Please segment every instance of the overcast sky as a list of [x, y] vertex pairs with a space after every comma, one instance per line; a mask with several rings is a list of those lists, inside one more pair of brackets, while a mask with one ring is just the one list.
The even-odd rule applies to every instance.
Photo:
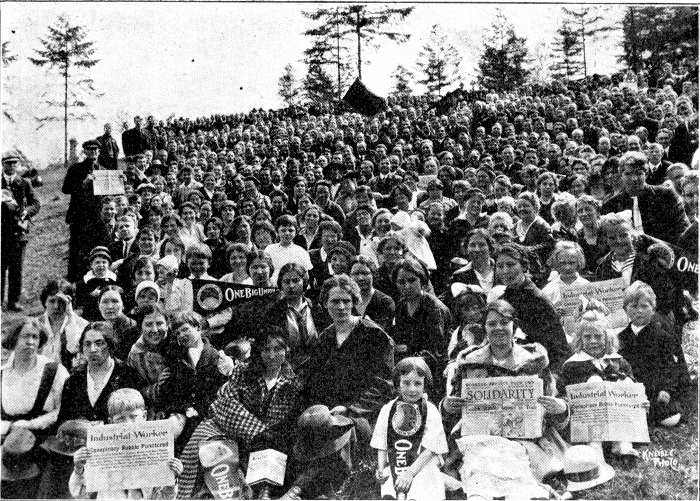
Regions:
[[[100, 61], [89, 73], [104, 96], [91, 102], [90, 110], [98, 118], [94, 121], [70, 124], [69, 135], [81, 140], [99, 135], [105, 122], [117, 123], [124, 117], [152, 114], [163, 119], [170, 115], [195, 117], [215, 113], [245, 112], [254, 107], [273, 108], [281, 106], [277, 82], [286, 64], [293, 63], [299, 79], [306, 70], [299, 60], [309, 41], [301, 34], [309, 25], [301, 10], [313, 10], [314, 4], [208, 3], [4, 3], [1, 7], [0, 28], [3, 41], [10, 41], [10, 51], [18, 56], [3, 77], [3, 101], [17, 121], [13, 124], [2, 119], [3, 150], [18, 146], [32, 159], [41, 163], [62, 157], [63, 125], [47, 126], [37, 132], [34, 117], [47, 113], [39, 98], [44, 92], [60, 100], [62, 96], [62, 81], [56, 74], [34, 66], [26, 59], [40, 46], [38, 40], [59, 15], [66, 15], [72, 22], [85, 26], [90, 40], [94, 41]], [[400, 29], [412, 35], [408, 43], [401, 45], [383, 42], [378, 50], [368, 48], [362, 55], [371, 62], [363, 67], [363, 80], [375, 92], [385, 96], [391, 87], [390, 75], [399, 63], [414, 70], [417, 55], [433, 24], [439, 24], [463, 56], [462, 73], [466, 84], [473, 80], [483, 32], [492, 21], [497, 5], [419, 4]], [[561, 5], [503, 5], [499, 6], [512, 22], [518, 35], [526, 37], [530, 51], [547, 49], [561, 20]], [[587, 54], [591, 72], [609, 72], [617, 68], [615, 58], [619, 52], [619, 35], [615, 34], [608, 42], [592, 43]], [[609, 7], [605, 17], [619, 21], [622, 7]]]

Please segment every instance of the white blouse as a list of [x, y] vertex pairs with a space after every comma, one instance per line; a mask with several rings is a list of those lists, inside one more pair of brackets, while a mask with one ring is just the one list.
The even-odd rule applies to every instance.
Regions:
[[[14, 353], [0, 372], [0, 378], [2, 382], [2, 392], [1, 399], [3, 412], [13, 416], [17, 416], [28, 413], [32, 410], [37, 396], [45, 365], [53, 360], [38, 353], [35, 366], [28, 371], [23, 373], [17, 372], [14, 366]], [[44, 414], [30, 421], [32, 429], [45, 429], [56, 422], [60, 405], [62, 393], [65, 382], [69, 376], [68, 371], [59, 363], [52, 386], [43, 408]]]

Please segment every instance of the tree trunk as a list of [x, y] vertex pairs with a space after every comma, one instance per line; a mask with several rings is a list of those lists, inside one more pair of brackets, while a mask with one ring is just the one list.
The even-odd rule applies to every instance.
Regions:
[[587, 78], [587, 61], [586, 57], [585, 34], [585, 26], [583, 16], [581, 19], [581, 35], [582, 45], [583, 59], [584, 79]]
[[66, 62], [66, 69], [64, 73], [64, 168], [68, 169], [68, 65]]
[[336, 38], [337, 44], [336, 48], [337, 52], [336, 54], [337, 70], [337, 97], [340, 102], [342, 90], [341, 83], [341, 68], [340, 45], [340, 36], [338, 15], [338, 11], [336, 8], [336, 17], [335, 21], [336, 25]]
[[635, 11], [633, 7], [629, 7], [630, 19], [630, 33], [632, 34], [631, 41], [630, 52], [630, 56], [628, 60], [629, 64], [633, 71], [638, 72], [640, 68], [640, 63], [638, 54], [637, 43], [637, 33], [635, 23]]
[[358, 60], [357, 64], [358, 70], [358, 77], [361, 81], [362, 77], [361, 70], [361, 38], [360, 15], [359, 10], [356, 14], [356, 24], [357, 46], [357, 56]]

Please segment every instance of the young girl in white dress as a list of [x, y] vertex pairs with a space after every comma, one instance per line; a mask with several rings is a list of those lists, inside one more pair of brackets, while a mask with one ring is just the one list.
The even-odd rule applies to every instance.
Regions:
[[418, 500], [445, 499], [445, 485], [440, 468], [442, 461], [442, 455], [449, 451], [439, 411], [434, 404], [428, 401], [426, 392], [432, 383], [432, 375], [425, 361], [419, 357], [409, 357], [400, 361], [395, 367], [393, 373], [394, 386], [398, 389], [399, 396], [383, 406], [380, 411], [370, 444], [378, 453], [377, 479], [381, 484], [381, 494], [383, 499], [396, 499], [400, 497]]

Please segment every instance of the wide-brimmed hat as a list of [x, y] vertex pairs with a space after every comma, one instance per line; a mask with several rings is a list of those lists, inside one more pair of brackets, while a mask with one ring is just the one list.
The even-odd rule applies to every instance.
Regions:
[[294, 455], [301, 461], [310, 461], [328, 456], [338, 451], [350, 440], [354, 427], [354, 422], [350, 419], [343, 416], [331, 414], [330, 409], [324, 405], [313, 405], [305, 410], [298, 419], [297, 439], [294, 448]]
[[575, 445], [566, 450], [564, 458], [564, 473], [567, 480], [567, 489], [570, 491], [582, 491], [602, 484], [612, 479], [615, 475], [614, 469], [608, 464], [605, 461], [601, 454], [592, 447], [587, 445]]
[[87, 434], [90, 422], [86, 420], [78, 419], [80, 420], [70, 420], [66, 421], [60, 425], [55, 436], [49, 436], [41, 446], [42, 448], [62, 455], [73, 456], [77, 450], [86, 445], [87, 439]]
[[36, 443], [36, 437], [31, 431], [23, 428], [17, 428], [10, 431], [2, 445], [2, 468], [1, 472], [3, 482], [8, 481], [14, 481], [30, 479], [38, 476], [40, 472], [39, 468], [33, 460], [35, 456], [31, 452]]

